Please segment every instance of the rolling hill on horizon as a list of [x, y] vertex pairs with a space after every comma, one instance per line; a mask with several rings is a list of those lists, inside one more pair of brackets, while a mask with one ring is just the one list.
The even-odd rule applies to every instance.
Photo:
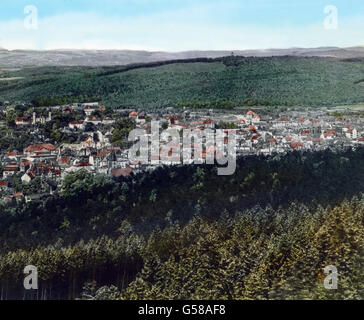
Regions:
[[170, 52], [156, 51], [152, 52], [132, 50], [83, 50], [69, 49], [47, 50], [8, 50], [0, 47], [0, 68], [15, 68], [32, 67], [55, 66], [107, 66], [124, 65], [136, 63], [145, 63], [181, 59], [208, 58], [219, 58], [231, 55], [232, 51], [236, 56], [253, 57], [283, 56], [287, 55], [301, 57], [329, 57], [342, 59], [353, 58], [364, 58], [364, 46], [357, 46], [348, 48], [330, 47], [308, 48], [266, 49], [262, 50], [225, 50], [221, 51], [197, 50], [177, 52]]

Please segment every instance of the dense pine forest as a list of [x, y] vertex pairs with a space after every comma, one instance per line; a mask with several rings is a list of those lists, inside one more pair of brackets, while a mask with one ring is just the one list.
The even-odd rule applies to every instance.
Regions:
[[[42, 200], [0, 208], [0, 260], [1, 298], [50, 299], [312, 299], [363, 299], [364, 191], [364, 147], [356, 150], [344, 149], [340, 151], [294, 152], [285, 155], [253, 156], [238, 159], [237, 170], [233, 176], [218, 176], [214, 165], [162, 167], [152, 172], [117, 179], [101, 175], [93, 175], [82, 171], [66, 178], [61, 193]], [[29, 264], [37, 265], [39, 275], [39, 290], [27, 291], [23, 289], [23, 267]], [[335, 264], [339, 273], [339, 290], [326, 290], [323, 286], [323, 267]]]
[[231, 56], [222, 58], [210, 59], [204, 58], [110, 67], [57, 67], [27, 68], [15, 71], [3, 70], [0, 75], [0, 102], [4, 100], [26, 102], [33, 102], [34, 105], [45, 106], [91, 100], [96, 100], [113, 107], [137, 107], [145, 109], [154, 108], [184, 106], [191, 108], [229, 108], [249, 105], [262, 106], [309, 106], [316, 107], [358, 103], [364, 101], [363, 79], [364, 71], [364, 59], [343, 59], [308, 57], [239, 57]]

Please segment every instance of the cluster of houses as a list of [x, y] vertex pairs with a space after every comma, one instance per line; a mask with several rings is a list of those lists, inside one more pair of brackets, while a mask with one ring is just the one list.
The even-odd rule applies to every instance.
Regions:
[[[160, 154], [153, 158], [152, 153], [149, 163], [129, 160], [129, 145], [123, 148], [112, 144], [113, 124], [121, 117], [117, 116], [101, 119], [95, 115], [95, 111], [104, 111], [106, 106], [92, 103], [56, 107], [64, 113], [71, 113], [82, 110], [85, 116], [84, 120], [71, 121], [65, 128], [59, 128], [59, 132], [83, 134], [85, 138], [75, 143], [58, 143], [47, 141], [35, 141], [22, 150], [7, 151], [0, 155], [2, 167], [2, 176], [0, 176], [0, 194], [4, 203], [15, 203], [19, 201], [31, 201], [43, 195], [38, 194], [25, 195], [12, 187], [11, 180], [16, 176], [22, 185], [28, 185], [35, 179], [44, 186], [38, 190], [46, 190], [48, 196], [59, 190], [66, 175], [82, 170], [109, 175], [115, 177], [125, 176], [146, 170], [153, 170], [157, 165], [178, 164], [180, 159], [164, 161]], [[202, 112], [185, 110], [153, 113], [136, 110], [128, 110], [128, 118], [134, 122], [136, 128], [143, 129], [148, 137], [152, 134], [151, 121], [159, 121], [163, 124], [163, 128], [173, 128], [179, 131], [187, 129], [197, 130], [216, 129], [225, 129], [226, 124], [235, 130], [237, 140], [236, 151], [238, 156], [261, 154], [283, 153], [295, 150], [318, 150], [338, 146], [353, 146], [364, 143], [364, 126], [361, 117], [338, 117], [330, 116], [328, 112], [323, 110], [300, 112], [294, 111], [283, 114], [260, 114], [251, 110], [247, 112], [215, 112], [211, 110]], [[48, 117], [38, 117], [34, 113], [32, 119], [16, 119], [16, 126], [41, 124], [52, 120], [52, 114], [50, 110]], [[168, 144], [167, 156], [171, 154], [173, 150], [169, 140], [161, 135], [160, 146], [160, 151]], [[92, 132], [87, 131], [87, 122], [93, 123], [96, 129]], [[206, 149], [204, 149], [199, 163], [204, 162], [206, 155]], [[183, 151], [182, 145], [179, 150]]]
[[348, 147], [360, 144], [364, 144], [364, 123], [360, 117], [354, 116], [340, 117], [330, 116], [327, 112], [318, 110], [309, 112], [289, 112], [283, 115], [276, 117], [268, 116], [261, 117], [251, 111], [244, 117], [239, 117], [239, 130], [237, 131], [240, 136], [240, 141], [237, 150], [238, 154], [267, 154], [287, 152], [294, 150], [310, 150], [315, 151], [325, 149], [331, 147]]
[[[168, 128], [200, 130], [221, 128], [225, 129], [224, 125], [228, 124], [228, 128], [234, 128], [237, 140], [236, 152], [238, 156], [260, 154], [282, 153], [297, 150], [310, 150], [315, 151], [333, 147], [349, 147], [364, 143], [364, 119], [355, 115], [342, 117], [330, 116], [328, 110], [318, 109], [304, 112], [294, 111], [288, 111], [284, 114], [267, 114], [261, 115], [251, 110], [245, 113], [216, 113], [212, 111], [206, 112], [183, 112], [178, 114], [148, 115], [148, 118], [167, 122]], [[139, 122], [139, 128], [146, 129], [149, 134], [151, 128], [150, 123]], [[140, 116], [137, 112], [131, 112], [129, 116], [137, 121]]]

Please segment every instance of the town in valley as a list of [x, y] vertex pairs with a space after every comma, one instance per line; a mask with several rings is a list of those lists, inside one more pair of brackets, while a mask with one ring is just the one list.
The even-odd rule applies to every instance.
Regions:
[[[171, 128], [176, 129], [180, 132], [187, 130], [225, 129], [234, 130], [236, 137], [236, 156], [263, 155], [271, 155], [277, 153], [298, 152], [306, 150], [316, 151], [331, 148], [354, 148], [364, 143], [364, 123], [360, 111], [340, 107], [332, 108], [302, 109], [286, 108], [270, 111], [264, 109], [245, 107], [231, 111], [215, 110], [190, 110], [184, 107], [179, 109], [169, 108], [152, 112], [136, 108], [126, 108], [114, 109], [97, 102], [75, 103], [67, 105], [37, 108], [29, 104], [12, 104], [6, 100], [1, 107], [0, 129], [1, 133], [0, 146], [1, 171], [0, 186], [1, 201], [6, 205], [13, 205], [23, 201], [27, 202], [42, 199], [62, 191], [62, 183], [67, 175], [82, 170], [98, 174], [103, 174], [118, 178], [151, 170], [162, 165], [175, 165], [179, 163], [173, 159], [157, 157], [146, 163], [133, 161], [127, 156], [132, 143], [127, 139], [130, 131], [137, 128], [145, 130], [146, 135], [151, 136], [151, 121], [159, 121], [163, 130]], [[170, 146], [168, 136], [161, 135], [160, 147]], [[201, 157], [194, 162], [201, 164], [206, 160], [206, 149], [203, 147]]]

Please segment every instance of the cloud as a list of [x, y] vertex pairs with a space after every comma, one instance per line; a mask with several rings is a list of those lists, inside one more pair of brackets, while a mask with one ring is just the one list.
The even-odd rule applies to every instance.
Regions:
[[193, 5], [175, 10], [167, 10], [149, 14], [141, 14], [131, 17], [121, 17], [117, 15], [106, 16], [96, 12], [74, 12], [55, 15], [38, 19], [38, 30], [29, 30], [25, 28], [22, 20], [16, 20], [0, 22], [0, 46], [9, 49], [118, 49], [178, 51], [191, 50], [227, 50], [299, 47], [338, 46], [344, 47], [362, 44], [362, 31], [364, 27], [364, 17], [346, 18], [339, 19], [339, 30], [325, 30], [323, 24], [324, 16], [317, 23], [305, 25], [295, 25], [283, 22], [278, 26], [273, 27], [263, 23], [244, 23], [244, 21], [231, 23], [228, 18], [229, 11], [241, 9], [242, 5], [234, 1], [228, 2], [212, 2], [202, 5]]

